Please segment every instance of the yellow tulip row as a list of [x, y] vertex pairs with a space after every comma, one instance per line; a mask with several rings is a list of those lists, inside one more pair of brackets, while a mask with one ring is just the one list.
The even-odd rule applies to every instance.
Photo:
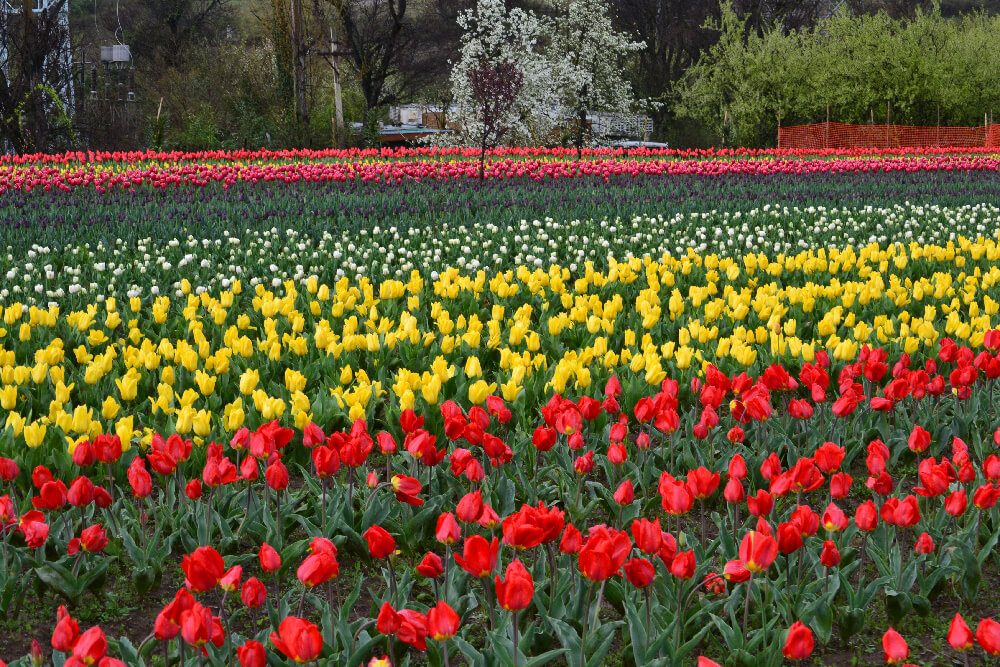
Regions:
[[398, 408], [434, 406], [446, 398], [479, 404], [493, 392], [512, 402], [529, 386], [537, 392], [582, 392], [596, 379], [614, 372], [655, 385], [677, 371], [697, 372], [708, 361], [732, 370], [775, 361], [811, 362], [821, 348], [840, 361], [854, 359], [861, 344], [889, 345], [911, 354], [933, 348], [944, 335], [978, 348], [1000, 308], [1000, 244], [981, 237], [940, 246], [896, 245], [809, 251], [773, 257], [753, 253], [738, 260], [694, 254], [613, 261], [602, 271], [589, 264], [575, 276], [562, 266], [468, 275], [449, 268], [432, 281], [415, 271], [407, 281], [325, 283], [314, 277], [274, 293], [260, 284], [249, 294], [238, 281], [225, 293], [195, 295], [186, 280], [180, 286], [186, 298], [131, 299], [121, 306], [114, 298], [70, 313], [11, 304], [0, 309], [0, 421], [29, 447], [39, 446], [54, 428], [71, 442], [113, 429], [125, 441], [153, 426], [208, 439], [246, 424], [289, 416], [299, 429], [314, 418], [317, 409], [354, 418], [368, 414], [376, 399], [390, 400]]

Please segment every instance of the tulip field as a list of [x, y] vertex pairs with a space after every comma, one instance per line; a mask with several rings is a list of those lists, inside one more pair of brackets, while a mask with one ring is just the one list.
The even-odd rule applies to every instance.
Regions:
[[421, 150], [75, 154], [0, 159], [0, 666], [413, 665], [533, 666], [863, 664], [1000, 665], [1000, 316], [1000, 154], [984, 150], [834, 151], [584, 151], [503, 148], [491, 154], [481, 179], [476, 152]]

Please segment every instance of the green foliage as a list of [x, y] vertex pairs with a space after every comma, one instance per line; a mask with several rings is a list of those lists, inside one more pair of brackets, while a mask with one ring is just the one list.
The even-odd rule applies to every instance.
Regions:
[[831, 120], [851, 123], [886, 122], [887, 104], [891, 105], [891, 122], [935, 126], [939, 107], [941, 125], [978, 125], [993, 108], [1000, 108], [1000, 53], [987, 45], [994, 43], [1000, 27], [1000, 17], [976, 14], [954, 19], [944, 18], [938, 10], [917, 13], [912, 20], [895, 20], [884, 13], [856, 16], [842, 13], [821, 21], [812, 29], [787, 33], [775, 28], [758, 37], [731, 10], [724, 10], [717, 26], [721, 38], [686, 75], [677, 109], [680, 114], [701, 121], [728, 145], [769, 146], [775, 144], [779, 110], [784, 125], [824, 121], [828, 104]]

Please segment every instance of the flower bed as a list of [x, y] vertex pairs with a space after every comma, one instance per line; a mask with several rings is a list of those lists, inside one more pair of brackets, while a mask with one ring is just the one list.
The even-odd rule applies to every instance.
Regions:
[[[430, 228], [386, 219], [365, 226], [323, 225], [322, 184], [236, 183], [232, 189], [176, 187], [167, 198], [147, 184], [127, 193], [7, 193], [23, 202], [29, 220], [0, 261], [0, 525], [4, 525], [0, 609], [26, 632], [0, 631], [0, 656], [12, 660], [27, 653], [32, 639], [59, 664], [201, 662], [358, 664], [369, 661], [487, 664], [767, 664], [843, 653], [930, 664], [1000, 651], [1000, 626], [993, 621], [1000, 433], [993, 394], [1000, 367], [997, 207], [968, 198], [997, 180], [989, 157], [875, 158], [877, 164], [981, 165], [940, 179], [937, 171], [901, 171], [895, 184], [872, 172], [836, 174], [811, 162], [795, 177], [776, 160], [708, 163], [724, 175], [670, 176], [663, 185], [615, 183], [577, 176], [568, 190], [494, 185], [480, 193], [485, 219], [468, 223], [457, 210]], [[617, 217], [505, 219], [488, 205], [513, 193], [565, 198], [622, 188], [640, 207], [648, 187], [666, 189], [665, 210]], [[122, 237], [88, 221], [74, 242], [53, 213], [61, 202], [98, 221], [109, 196], [146, 205], [146, 224], [174, 229], [183, 210], [185, 234]], [[279, 209], [300, 214], [276, 226], [250, 218]], [[785, 195], [764, 203], [750, 196], [744, 181]], [[832, 203], [851, 186], [876, 202]], [[691, 208], [690, 187], [714, 196]], [[412, 193], [441, 185], [403, 182]], [[344, 189], [360, 201], [378, 191]], [[464, 190], [435, 190], [460, 202]], [[242, 228], [217, 212], [248, 218]], [[329, 167], [302, 162], [298, 172]]]

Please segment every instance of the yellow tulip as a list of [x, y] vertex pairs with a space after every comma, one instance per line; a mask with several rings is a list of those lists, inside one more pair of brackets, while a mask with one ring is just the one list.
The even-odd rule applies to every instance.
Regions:
[[239, 384], [240, 392], [244, 395], [248, 395], [252, 393], [257, 386], [259, 379], [259, 372], [255, 369], [248, 369], [241, 374]]
[[23, 434], [26, 445], [30, 448], [35, 448], [41, 445], [44, 440], [46, 434], [47, 428], [45, 425], [38, 422], [34, 422], [29, 425], [25, 426], [23, 430]]
[[102, 417], [107, 420], [113, 420], [118, 414], [120, 407], [116, 400], [112, 396], [108, 396], [102, 404]]
[[493, 393], [497, 387], [496, 383], [488, 383], [483, 380], [479, 380], [469, 386], [468, 393], [469, 400], [476, 405], [480, 405], [485, 402], [487, 396]]
[[123, 401], [130, 401], [134, 400], [137, 394], [139, 375], [136, 370], [130, 368], [126, 373], [119, 378], [114, 379], [119, 390], [120, 396]]
[[80, 405], [75, 407], [72, 415], [71, 430], [79, 434], [85, 434], [89, 432], [92, 420], [93, 411], [85, 406]]
[[184, 406], [176, 413], [175, 424], [175, 428], [176, 432], [184, 436], [192, 430], [194, 419], [196, 412], [192, 406]]
[[8, 411], [12, 411], [16, 405], [17, 397], [17, 388], [11, 384], [0, 388], [0, 407]]
[[199, 410], [193, 418], [192, 423], [193, 429], [196, 435], [203, 438], [208, 436], [211, 431], [211, 412], [204, 410]]

